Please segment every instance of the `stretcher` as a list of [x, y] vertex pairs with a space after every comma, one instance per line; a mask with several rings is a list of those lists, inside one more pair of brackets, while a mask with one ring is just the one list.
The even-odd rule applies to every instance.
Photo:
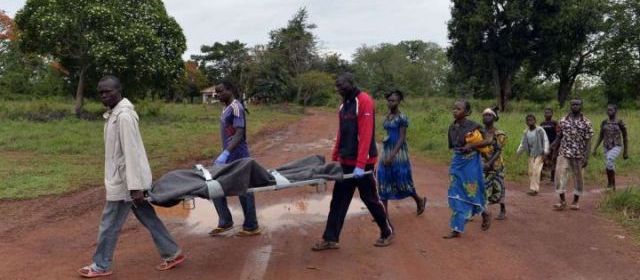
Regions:
[[[270, 173], [276, 178], [277, 182], [275, 185], [251, 188], [247, 189], [247, 193], [256, 193], [270, 191], [277, 191], [292, 188], [303, 187], [308, 186], [315, 187], [317, 192], [322, 192], [326, 191], [328, 179], [314, 179], [295, 181], [290, 181], [275, 170], [271, 170]], [[214, 187], [212, 175], [203, 165], [197, 164], [193, 168], [201, 172], [206, 183], [212, 187]], [[182, 203], [184, 209], [195, 209], [195, 196], [188, 196], [182, 196]], [[354, 178], [355, 174], [351, 173], [342, 175], [342, 180]], [[224, 195], [220, 195], [214, 191], [212, 192], [217, 194], [209, 199], [220, 197], [224, 197]], [[367, 171], [363, 174], [368, 175], [372, 174], [372, 171]]]
[[[168, 173], [155, 182], [148, 193], [149, 201], [158, 206], [170, 207], [182, 202], [184, 206], [186, 201], [193, 201], [197, 197], [209, 200], [222, 197], [242, 195], [248, 193], [255, 193], [267, 191], [277, 191], [285, 189], [307, 186], [314, 186], [320, 192], [326, 190], [327, 181], [337, 181], [354, 178], [354, 174], [344, 174], [341, 165], [335, 162], [325, 163], [324, 157], [315, 155], [293, 161], [274, 169], [267, 169], [258, 164], [254, 159], [249, 158], [237, 160], [229, 164], [217, 165], [205, 167], [199, 164], [190, 169], [175, 170]], [[369, 171], [364, 174], [369, 175], [373, 173]]]

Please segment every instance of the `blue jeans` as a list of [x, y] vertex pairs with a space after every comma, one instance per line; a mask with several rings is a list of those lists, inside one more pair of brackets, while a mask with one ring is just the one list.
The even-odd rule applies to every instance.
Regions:
[[93, 263], [91, 266], [94, 270], [101, 271], [109, 270], [120, 231], [126, 220], [131, 209], [137, 219], [145, 226], [150, 233], [162, 259], [169, 261], [178, 256], [181, 252], [177, 245], [151, 205], [147, 202], [134, 206], [132, 201], [107, 201], [102, 214], [101, 222], [99, 228], [98, 239], [96, 251], [93, 257]]
[[[258, 228], [258, 223], [256, 214], [255, 199], [253, 193], [247, 193], [247, 194], [239, 196], [240, 203], [242, 207], [244, 218], [243, 229], [249, 231], [254, 230]], [[229, 227], [233, 225], [233, 220], [232, 215], [229, 209], [226, 197], [222, 197], [220, 198], [216, 198], [212, 200], [219, 217], [218, 223], [218, 227], [224, 228]]]

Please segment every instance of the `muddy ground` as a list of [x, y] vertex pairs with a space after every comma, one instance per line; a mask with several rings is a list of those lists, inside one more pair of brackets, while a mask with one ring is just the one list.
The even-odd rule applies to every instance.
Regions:
[[[541, 196], [533, 197], [526, 196], [526, 185], [508, 183], [508, 220], [495, 221], [488, 232], [481, 232], [479, 219], [470, 223], [462, 239], [444, 240], [440, 237], [448, 232], [449, 211], [446, 203], [447, 167], [418, 157], [412, 159], [418, 193], [429, 198], [428, 208], [423, 216], [415, 217], [415, 203], [411, 199], [390, 202], [390, 214], [398, 235], [391, 247], [377, 248], [373, 244], [379, 233], [369, 214], [355, 195], [341, 238], [341, 249], [324, 252], [311, 252], [310, 247], [322, 234], [330, 200], [330, 191], [318, 192], [311, 187], [256, 194], [259, 221], [264, 230], [262, 235], [255, 237], [236, 237], [231, 234], [223, 237], [211, 238], [206, 233], [217, 223], [217, 215], [208, 201], [196, 201], [196, 208], [192, 210], [177, 207], [158, 211], [189, 259], [177, 268], [166, 272], [154, 271], [159, 258], [148, 233], [132, 215], [122, 231], [115, 256], [112, 279], [640, 279], [640, 248], [622, 228], [598, 213], [596, 206], [601, 194], [593, 186], [583, 198], [580, 211], [555, 212], [550, 209], [556, 198], [549, 183], [543, 184]], [[76, 270], [89, 263], [95, 247], [98, 222], [104, 202], [104, 190], [98, 186], [60, 197], [48, 197], [25, 201], [0, 201], [0, 279], [77, 279]], [[329, 155], [337, 127], [336, 118], [332, 113], [314, 110], [309, 112], [300, 122], [252, 141], [250, 145], [255, 158], [265, 166], [270, 167], [311, 154]], [[238, 231], [243, 221], [237, 198], [229, 198]]]

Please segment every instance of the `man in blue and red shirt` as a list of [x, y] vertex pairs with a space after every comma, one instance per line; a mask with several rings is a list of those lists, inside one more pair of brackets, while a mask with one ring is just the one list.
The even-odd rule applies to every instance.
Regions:
[[353, 73], [343, 73], [336, 80], [336, 88], [343, 100], [339, 112], [339, 128], [331, 160], [340, 162], [345, 174], [354, 173], [354, 178], [336, 182], [334, 186], [326, 228], [322, 239], [311, 248], [315, 251], [339, 248], [339, 236], [350, 204], [355, 190], [357, 187], [363, 201], [374, 218], [381, 231], [380, 236], [374, 245], [380, 247], [388, 246], [393, 238], [393, 231], [388, 221], [384, 207], [378, 196], [374, 176], [370, 173], [365, 175], [365, 171], [372, 171], [377, 159], [377, 149], [374, 137], [375, 107], [373, 99], [365, 92], [358, 89], [354, 84]]
[[[226, 164], [242, 158], [250, 157], [248, 146], [246, 140], [246, 123], [244, 106], [235, 97], [237, 91], [234, 85], [228, 82], [224, 82], [216, 86], [217, 98], [226, 106], [221, 114], [220, 125], [220, 133], [222, 138], [223, 152], [214, 160], [214, 164]], [[249, 236], [259, 234], [261, 230], [258, 224], [256, 213], [255, 200], [253, 193], [248, 193], [239, 196], [239, 198], [245, 218], [242, 231], [237, 234], [240, 236]], [[219, 217], [218, 226], [208, 234], [214, 236], [229, 230], [233, 228], [233, 222], [232, 215], [228, 207], [226, 197], [213, 199], [214, 205]]]

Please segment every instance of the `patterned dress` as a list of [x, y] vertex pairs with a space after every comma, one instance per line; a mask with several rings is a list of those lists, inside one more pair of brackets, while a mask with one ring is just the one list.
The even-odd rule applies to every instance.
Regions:
[[[504, 177], [504, 165], [503, 156], [501, 153], [495, 161], [494, 160], [493, 168], [488, 170], [484, 170], [487, 200], [489, 204], [500, 203], [504, 203], [505, 192]], [[488, 162], [495, 152], [502, 151], [504, 146], [506, 145], [507, 137], [503, 131], [497, 130], [494, 133], [493, 143], [490, 146], [491, 148], [489, 153], [483, 153], [482, 156], [484, 162]]]
[[408, 147], [405, 141], [389, 166], [384, 165], [384, 160], [393, 150], [397, 144], [400, 137], [400, 127], [408, 128], [408, 117], [401, 113], [391, 119], [386, 118], [383, 125], [387, 135], [383, 141], [383, 148], [382, 153], [379, 159], [377, 174], [378, 186], [378, 192], [382, 200], [396, 200], [405, 198], [416, 193], [413, 182], [408, 152]]
[[449, 145], [454, 151], [449, 170], [450, 180], [450, 185], [448, 189], [448, 203], [452, 213], [450, 221], [450, 226], [453, 231], [460, 232], [464, 232], [466, 221], [473, 216], [482, 213], [486, 206], [486, 200], [485, 185], [480, 152], [474, 150], [469, 153], [461, 153], [458, 148], [464, 147], [467, 142], [474, 143], [483, 139], [482, 126], [472, 121], [466, 120], [462, 123], [455, 123], [450, 126], [448, 134]]

